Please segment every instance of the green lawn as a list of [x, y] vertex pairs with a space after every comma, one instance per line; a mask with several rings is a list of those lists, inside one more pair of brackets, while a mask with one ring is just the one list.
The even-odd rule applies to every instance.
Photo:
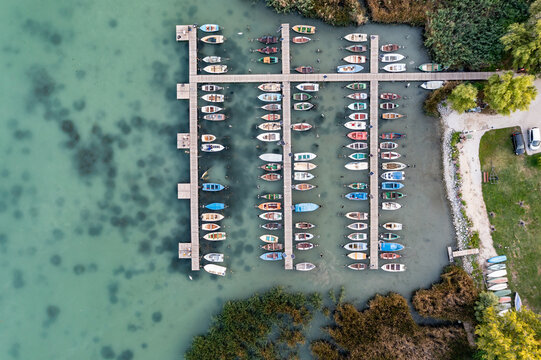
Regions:
[[[492, 234], [495, 247], [498, 253], [507, 255], [510, 286], [512, 290], [517, 291], [530, 308], [539, 313], [541, 309], [541, 193], [541, 168], [536, 167], [536, 157], [526, 155], [518, 156], [514, 155], [510, 136], [514, 128], [489, 131], [482, 137], [480, 145], [480, 154], [481, 170], [490, 172], [492, 165], [499, 179], [498, 184], [483, 184], [483, 194], [490, 220], [495, 229]], [[520, 221], [525, 222], [525, 226], [520, 225]]]

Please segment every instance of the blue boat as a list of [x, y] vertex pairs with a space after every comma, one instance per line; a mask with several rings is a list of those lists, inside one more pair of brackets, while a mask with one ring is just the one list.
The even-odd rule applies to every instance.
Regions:
[[367, 200], [368, 198], [368, 194], [365, 192], [353, 192], [346, 194], [345, 197], [350, 200]]
[[343, 65], [337, 66], [337, 72], [340, 73], [356, 73], [361, 71], [365, 68], [363, 66], [354, 64], [350, 64], [346, 65]]
[[268, 252], [263, 254], [260, 257], [260, 259], [270, 261], [276, 261], [284, 259], [281, 252]]
[[507, 259], [505, 255], [499, 255], [501, 256], [496, 256], [488, 259], [487, 262], [490, 263], [498, 263], [505, 262]]
[[319, 205], [312, 203], [298, 203], [300, 204], [295, 204], [295, 212], [309, 212], [317, 210], [319, 207]]
[[522, 306], [521, 298], [520, 297], [518, 293], [515, 293], [514, 306], [516, 311], [520, 311]]
[[204, 206], [206, 208], [210, 210], [221, 210], [225, 209], [225, 204], [223, 203], [212, 203]]
[[396, 181], [401, 181], [405, 179], [405, 175], [404, 171], [391, 171], [387, 172], [384, 172], [381, 176], [381, 178], [385, 180]]
[[397, 182], [382, 182], [381, 185], [381, 189], [386, 190], [397, 190], [402, 188], [403, 186], [404, 188], [404, 184]]
[[220, 26], [216, 24], [205, 24], [200, 26], [200, 30], [204, 32], [215, 32], [220, 30]]
[[391, 252], [394, 251], [399, 251], [404, 249], [404, 246], [400, 244], [396, 243], [391, 243], [383, 242], [379, 244], [380, 250], [381, 251]]
[[202, 189], [203, 191], [214, 192], [220, 191], [224, 189], [226, 187], [222, 185], [217, 183], [203, 183], [202, 185]]

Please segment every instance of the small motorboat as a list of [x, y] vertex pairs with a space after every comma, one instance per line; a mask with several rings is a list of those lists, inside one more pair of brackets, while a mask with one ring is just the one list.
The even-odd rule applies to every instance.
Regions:
[[399, 104], [394, 103], [390, 102], [384, 102], [379, 105], [380, 109], [387, 110], [389, 110], [394, 109], [399, 107]]
[[280, 163], [267, 163], [265, 164], [260, 166], [261, 169], [272, 172], [281, 170], [282, 166]]
[[202, 85], [201, 90], [207, 92], [213, 92], [222, 90], [223, 88], [222, 86], [211, 84], [204, 84], [206, 85]]
[[354, 111], [365, 110], [366, 110], [367, 106], [367, 104], [362, 102], [354, 102], [356, 103], [352, 103], [347, 106], [348, 108], [349, 109]]
[[294, 185], [294, 189], [300, 191], [307, 191], [315, 188], [318, 186], [306, 183], [300, 183], [302, 184], [298, 184]]
[[381, 233], [379, 236], [380, 239], [387, 241], [397, 240], [400, 236], [394, 233]]
[[503, 290], [508, 288], [508, 284], [507, 283], [503, 283], [501, 284], [495, 284], [486, 288], [490, 291], [498, 291]]
[[[347, 85], [346, 84], [346, 88], [352, 90], [363, 90], [367, 89], [367, 87], [366, 83], [358, 82], [353, 82], [355, 83], [351, 83]], [[351, 45], [354, 46], [359, 46], [357, 45]]]
[[282, 254], [281, 252], [267, 252], [269, 253], [262, 254], [260, 257], [260, 259], [268, 261], [278, 261], [283, 259]]
[[406, 70], [406, 64], [402, 63], [397, 63], [393, 64], [389, 64], [383, 67], [383, 71], [384, 70], [388, 72], [405, 72]]
[[317, 226], [313, 224], [308, 222], [297, 222], [299, 223], [295, 223], [295, 228], [300, 229], [309, 229], [314, 228]]
[[222, 108], [217, 106], [211, 105], [207, 106], [203, 106], [201, 109], [201, 112], [206, 113], [215, 113], [220, 111], [224, 109]]
[[365, 63], [366, 61], [366, 56], [358, 55], [350, 55], [343, 58], [344, 61], [353, 64], [358, 64]]
[[312, 174], [308, 172], [294, 172], [294, 177], [293, 177], [295, 181], [307, 181], [313, 179], [315, 176]]
[[368, 39], [368, 35], [363, 33], [351, 33], [344, 36], [345, 41], [346, 40], [352, 42], [366, 42]]
[[265, 234], [260, 236], [260, 240], [266, 243], [276, 243], [279, 241], [279, 237], [275, 235], [267, 234]]
[[282, 97], [282, 95], [278, 93], [263, 93], [258, 96], [258, 99], [265, 102], [276, 102], [281, 101]]
[[345, 197], [350, 200], [367, 200], [368, 198], [368, 193], [364, 192], [353, 192], [346, 194]]
[[225, 148], [223, 145], [219, 144], [210, 144], [206, 143], [208, 144], [202, 144], [201, 147], [201, 151], [206, 152], [219, 152], [225, 149]]
[[263, 133], [256, 136], [257, 139], [264, 142], [275, 142], [280, 141], [281, 137], [280, 133], [278, 132], [271, 132], [267, 133]]
[[361, 150], [366, 149], [368, 148], [368, 144], [365, 142], [353, 142], [355, 143], [351, 143], [345, 146], [348, 148], [354, 150]]
[[385, 100], [396, 100], [401, 98], [401, 96], [395, 93], [384, 93], [380, 94], [380, 99]]
[[257, 206], [260, 210], [267, 211], [274, 211], [281, 210], [282, 206], [281, 203], [277, 202], [264, 202], [266, 203], [262, 203]]
[[426, 64], [422, 64], [419, 66], [419, 70], [426, 72], [437, 72], [445, 70], [443, 66], [441, 64], [433, 63], [424, 63]]
[[221, 241], [226, 240], [226, 233], [224, 232], [212, 232], [204, 235], [203, 237], [205, 240], [214, 241]]
[[277, 53], [279, 48], [275, 47], [265, 46], [267, 47], [260, 48], [256, 50], [258, 52], [262, 54], [268, 55]]
[[217, 192], [222, 190], [226, 187], [222, 185], [217, 183], [203, 183], [201, 189], [203, 190], [201, 191], [213, 192]]
[[282, 109], [281, 104], [275, 103], [271, 103], [263, 106], [261, 108], [268, 111], [279, 111]]
[[395, 112], [392, 112], [388, 113], [384, 113], [381, 115], [382, 119], [396, 119], [403, 118], [404, 116], [403, 114], [393, 113]]
[[212, 142], [216, 140], [216, 136], [211, 134], [205, 134], [201, 135], [201, 142], [205, 143]]
[[282, 228], [282, 224], [280, 223], [274, 222], [270, 222], [272, 223], [266, 223], [260, 226], [263, 228], [263, 229], [272, 231], [277, 230], [281, 230]]
[[273, 181], [277, 181], [281, 179], [281, 175], [276, 173], [267, 173], [261, 176], [260, 177], [260, 178], [266, 181], [273, 182]]
[[363, 233], [356, 232], [348, 235], [347, 238], [354, 241], [362, 241], [367, 239], [367, 234]]
[[363, 260], [367, 259], [367, 257], [366, 253], [360, 252], [352, 252], [347, 255], [350, 259], [357, 260]]
[[314, 235], [310, 233], [295, 233], [294, 236], [294, 240], [297, 241], [306, 241], [310, 240], [314, 238]]
[[293, 100], [298, 101], [306, 101], [311, 99], [312, 97], [313, 96], [307, 93], [294, 93], [292, 96]]
[[360, 222], [356, 222], [348, 225], [347, 226], [348, 229], [354, 230], [356, 231], [365, 230], [368, 228], [368, 224]]
[[350, 242], [343, 246], [344, 248], [345, 249], [349, 251], [364, 251], [368, 249], [368, 247], [366, 243], [360, 242]]
[[428, 90], [433, 90], [438, 89], [442, 87], [444, 83], [444, 81], [428, 81], [421, 84], [421, 87]]
[[319, 91], [319, 84], [315, 83], [301, 83], [296, 86], [297, 89], [302, 91], [311, 92], [315, 92]]
[[282, 126], [281, 127], [281, 122], [266, 122], [259, 125], [258, 126], [259, 129], [266, 131], [274, 131], [281, 130]]
[[264, 64], [275, 64], [279, 62], [279, 61], [278, 57], [272, 56], [266, 56], [258, 59], [258, 62], [260, 62]]
[[506, 269], [506, 264], [492, 264], [494, 265], [489, 265], [487, 268], [488, 270], [493, 271], [499, 270]]
[[223, 262], [224, 260], [224, 254], [220, 253], [208, 253], [203, 256], [204, 259], [210, 262]]
[[258, 86], [258, 89], [265, 92], [277, 92], [281, 91], [282, 87], [283, 86], [279, 83], [263, 83]]
[[266, 194], [258, 196], [258, 198], [262, 198], [268, 200], [281, 200], [283, 196], [281, 195], [283, 194], [271, 193], [270, 194]]
[[396, 62], [401, 60], [405, 58], [405, 56], [397, 53], [393, 53], [391, 54], [381, 54], [379, 57], [381, 62], [386, 63], [392, 62]]
[[404, 184], [399, 182], [382, 182], [381, 185], [381, 189], [384, 190], [397, 190], [402, 188], [403, 186], [404, 188]]
[[309, 110], [314, 107], [314, 105], [308, 102], [299, 102], [301, 103], [296, 103], [292, 106], [294, 110], [303, 111]]
[[224, 36], [220, 35], [208, 35], [210, 36], [206, 36], [200, 39], [203, 42], [209, 44], [222, 44], [225, 40]]
[[228, 69], [227, 65], [209, 65], [205, 67], [202, 70], [208, 73], [217, 74], [222, 74], [227, 72], [228, 70]]
[[348, 268], [354, 270], [360, 271], [361, 270], [365, 270], [367, 267], [367, 265], [362, 263], [354, 263], [347, 265]]
[[347, 135], [347, 137], [353, 140], [359, 141], [360, 140], [367, 140], [368, 138], [368, 132], [364, 131], [356, 131], [354, 132], [349, 132]]
[[299, 242], [301, 243], [297, 243], [295, 246], [296, 249], [301, 251], [310, 250], [314, 248], [316, 246], [312, 243], [308, 242]]
[[490, 263], [501, 263], [507, 261], [507, 259], [506, 255], [499, 255], [501, 256], [496, 256], [488, 259], [487, 262]]
[[354, 100], [363, 100], [368, 98], [368, 97], [367, 93], [361, 92], [354, 92], [356, 93], [352, 93], [345, 96], [348, 98]]
[[369, 169], [368, 168], [368, 162], [350, 162], [346, 164], [345, 163], [345, 168], [349, 170], [356, 171], [360, 171]]
[[401, 181], [405, 180], [405, 172], [403, 171], [389, 171], [382, 174], [381, 173], [381, 178], [388, 181]]
[[292, 42], [296, 44], [303, 44], [308, 42], [311, 41], [311, 38], [304, 36], [296, 36], [292, 38]]
[[507, 275], [507, 270], [505, 269], [501, 270], [498, 270], [490, 272], [487, 274], [487, 278], [491, 278], [502, 277]]
[[403, 272], [406, 270], [406, 266], [404, 264], [394, 263], [390, 263], [382, 266], [381, 269], [388, 272]]
[[226, 119], [227, 118], [225, 114], [217, 113], [213, 113], [211, 114], [207, 114], [203, 116], [204, 121], [205, 120], [212, 121], [222, 121]]
[[216, 24], [204, 24], [199, 27], [200, 30], [204, 32], [216, 32], [220, 30], [220, 26]]
[[220, 63], [222, 60], [223, 59], [219, 56], [207, 56], [202, 59], [203, 62], [208, 63], [214, 64], [215, 63]]
[[381, 142], [379, 145], [380, 149], [385, 150], [389, 150], [396, 149], [398, 146], [398, 144], [394, 142], [389, 142], [389, 141], [387, 142]]
[[220, 229], [220, 225], [213, 223], [203, 223], [201, 227], [203, 231], [215, 231], [219, 229]]
[[393, 260], [397, 259], [401, 257], [401, 255], [396, 253], [381, 253], [380, 256], [381, 259], [388, 260]]
[[225, 217], [221, 214], [215, 213], [203, 213], [201, 216], [201, 220], [206, 222], [219, 221], [223, 219]]
[[225, 267], [213, 264], [208, 264], [203, 267], [205, 271], [211, 274], [221, 276], [225, 276], [226, 274], [227, 268]]
[[345, 217], [351, 220], [368, 220], [368, 213], [364, 212], [349, 212], [345, 214]]
[[387, 200], [396, 200], [405, 197], [406, 195], [400, 192], [392, 191], [390, 192], [382, 192], [381, 197], [382, 195], [382, 199]]
[[353, 153], [348, 156], [350, 159], [355, 160], [364, 160], [368, 159], [368, 155], [367, 153], [363, 153], [357, 152], [358, 153]]
[[393, 222], [387, 222], [382, 225], [382, 227], [388, 230], [397, 231], [401, 230], [403, 229], [403, 225], [401, 223]]
[[311, 212], [317, 210], [320, 206], [314, 203], [299, 203], [294, 205], [294, 211], [299, 213], [304, 212]]
[[206, 101], [208, 102], [223, 103], [225, 99], [225, 96], [222, 94], [206, 94], [201, 97], [201, 98]]
[[302, 152], [300, 153], [295, 153], [294, 156], [294, 161], [309, 161], [314, 159], [318, 156], [316, 154], [307, 152]]
[[264, 45], [272, 44], [276, 44], [278, 41], [279, 40], [277, 36], [267, 35], [260, 37], [257, 40], [261, 43], [266, 44]]
[[360, 190], [366, 189], [368, 188], [368, 184], [366, 183], [355, 182], [355, 183], [348, 184], [347, 187], [351, 188], [349, 189]]
[[402, 138], [406, 136], [407, 135], [399, 133], [391, 132], [385, 132], [380, 135], [380, 138], [384, 140], [393, 140]]
[[268, 153], [264, 153], [259, 156], [260, 159], [267, 162], [282, 162], [282, 154]]
[[294, 165], [293, 170], [296, 171], [310, 171], [316, 168], [317, 166], [318, 165], [308, 162], [296, 162], [292, 165]]
[[403, 163], [399, 162], [386, 162], [388, 163], [383, 163], [381, 164], [381, 168], [384, 170], [401, 170], [407, 167], [407, 165]]
[[313, 264], [308, 262], [304, 262], [295, 265], [295, 269], [298, 271], [310, 271], [316, 268], [316, 265]]
[[296, 32], [298, 33], [305, 34], [315, 34], [316, 30], [316, 28], [315, 26], [305, 25], [296, 25], [291, 28], [291, 29]]
[[365, 120], [368, 118], [368, 114], [366, 113], [357, 112], [350, 114], [348, 117], [352, 120], [356, 121], [361, 120]]
[[282, 213], [280, 212], [266, 212], [261, 214], [260, 213], [259, 217], [264, 220], [273, 221], [278, 221], [282, 220]]
[[381, 152], [380, 157], [385, 160], [395, 160], [401, 157], [400, 153], [389, 151], [387, 152]]
[[281, 119], [281, 115], [280, 114], [276, 114], [270, 113], [268, 114], [264, 114], [266, 115], [261, 116], [262, 119], [266, 121], [277, 121]]
[[400, 244], [396, 243], [386, 242], [380, 242], [379, 246], [379, 250], [382, 251], [389, 252], [400, 251], [404, 249], [404, 246]]
[[403, 47], [396, 44], [385, 44], [380, 47], [380, 50], [383, 52], [390, 52], [399, 50], [399, 49]]
[[267, 243], [269, 244], [261, 245], [261, 248], [267, 251], [278, 251], [283, 250], [283, 244], [279, 243]]
[[295, 68], [295, 71], [302, 74], [310, 74], [314, 72], [314, 68], [311, 66], [299, 66]]
[[337, 72], [340, 73], [357, 73], [363, 70], [364, 68], [363, 66], [354, 64], [352, 65], [340, 65], [336, 67]]
[[382, 202], [381, 208], [383, 209], [381, 210], [389, 210], [387, 211], [397, 210], [401, 208], [401, 206], [399, 203], [393, 202]]
[[312, 125], [307, 123], [297, 123], [292, 125], [292, 129], [295, 131], [299, 131], [300, 132], [310, 130], [312, 127]]

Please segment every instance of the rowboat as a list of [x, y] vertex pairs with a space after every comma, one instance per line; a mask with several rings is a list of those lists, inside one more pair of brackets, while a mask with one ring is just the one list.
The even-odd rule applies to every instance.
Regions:
[[266, 202], [258, 205], [258, 208], [261, 210], [268, 211], [272, 211], [281, 210], [281, 203], [277, 202]]
[[203, 223], [201, 227], [203, 231], [215, 231], [219, 229], [220, 229], [220, 225], [213, 223]]
[[317, 155], [312, 153], [307, 152], [304, 152], [300, 153], [295, 153], [294, 156], [294, 161], [309, 161], [314, 159], [318, 156]]
[[348, 109], [356, 111], [360, 110], [364, 110], [367, 108], [367, 104], [362, 102], [356, 102], [348, 105]]
[[387, 200], [394, 200], [402, 198], [406, 196], [406, 195], [400, 192], [392, 191], [390, 192], [382, 192], [381, 197], [382, 195], [382, 199]]
[[506, 269], [506, 264], [494, 264], [489, 266], [488, 265], [487, 269], [493, 271], [499, 270]]
[[266, 114], [260, 117], [262, 118], [262, 119], [266, 121], [277, 121], [281, 119], [281, 115], [280, 114], [268, 113], [270, 114]]
[[355, 131], [347, 134], [347, 137], [353, 140], [367, 140], [368, 138], [368, 132], [364, 131]]
[[203, 267], [205, 271], [209, 273], [214, 275], [225, 276], [227, 268], [225, 267], [213, 264], [208, 264]]
[[258, 96], [258, 99], [265, 102], [274, 102], [281, 101], [282, 95], [278, 93], [263, 93]]
[[356, 233], [352, 233], [348, 235], [347, 234], [347, 238], [354, 241], [362, 241], [367, 239], [367, 234], [358, 232], [354, 232]]
[[206, 94], [201, 97], [204, 101], [210, 102], [223, 103], [225, 99], [225, 96], [222, 94]]
[[363, 260], [367, 259], [367, 255], [365, 253], [361, 252], [353, 252], [346, 255], [350, 258], [354, 260]]
[[302, 229], [308, 229], [315, 228], [315, 225], [311, 223], [307, 222], [297, 222], [299, 223], [295, 223], [295, 228]]
[[499, 297], [501, 297], [509, 295], [512, 293], [510, 289], [509, 291], [508, 289], [506, 290], [502, 290], [494, 292], [494, 296], [495, 295]]
[[226, 233], [224, 232], [212, 232], [204, 235], [203, 238], [210, 241], [221, 241], [226, 240]]
[[443, 71], [444, 69], [444, 68], [441, 64], [433, 63], [426, 63], [419, 66], [419, 70], [427, 72], [436, 72]]
[[400, 54], [394, 53], [390, 54], [382, 54], [379, 56], [381, 62], [386, 63], [399, 61], [405, 58], [405, 56]]
[[385, 180], [392, 181], [401, 181], [405, 180], [405, 172], [403, 171], [389, 171], [381, 174], [381, 178]]
[[383, 164], [381, 166], [383, 170], [401, 170], [407, 167], [406, 164], [405, 164], [398, 162], [389, 162], [385, 163], [381, 163]]
[[270, 35], [264, 35], [266, 36], [259, 37], [257, 40], [261, 43], [262, 43], [266, 45], [270, 44], [274, 44], [278, 42], [278, 37]]
[[311, 38], [304, 36], [296, 36], [292, 38], [292, 42], [296, 44], [303, 44], [308, 42], [312, 39]]
[[406, 270], [406, 266], [404, 264], [394, 263], [389, 263], [391, 264], [386, 264], [381, 267], [382, 270], [390, 272], [403, 272]]
[[208, 253], [203, 256], [204, 259], [210, 262], [223, 262], [224, 260], [224, 254], [220, 253]]
[[402, 63], [398, 63], [394, 64], [389, 64], [383, 67], [383, 71], [384, 70], [388, 72], [405, 72], [406, 70], [406, 64]]
[[357, 112], [355, 113], [353, 113], [348, 116], [351, 120], [366, 120], [368, 118], [368, 114], [367, 113], [363, 113]]
[[394, 142], [381, 142], [380, 145], [380, 149], [389, 150], [396, 149], [398, 146], [398, 144]]
[[207, 56], [203, 58], [202, 61], [206, 63], [212, 63], [210, 64], [218, 63], [222, 61], [222, 58], [219, 56]]
[[508, 287], [507, 283], [502, 283], [504, 284], [496, 284], [488, 287], [488, 290], [493, 291], [497, 291], [507, 289]]
[[384, 242], [380, 242], [379, 246], [379, 250], [382, 251], [389, 252], [400, 251], [404, 249], [404, 246], [400, 244], [396, 243]]
[[365, 223], [360, 222], [357, 222], [347, 225], [348, 230], [349, 229], [358, 231], [362, 230], [366, 230], [368, 227], [369, 226]]
[[492, 278], [488, 280], [487, 281], [488, 284], [495, 284], [502, 283], [506, 283], [508, 282], [508, 278], [506, 277], [499, 277], [497, 278]]
[[506, 303], [511, 303], [512, 300], [510, 296], [506, 296], [504, 297], [500, 297], [498, 302], [501, 304]]
[[384, 102], [386, 103], [381, 103], [379, 107], [384, 110], [389, 110], [394, 109], [399, 107], [399, 104], [394, 103], [390, 102]]
[[368, 159], [368, 154], [366, 153], [362, 153], [356, 152], [358, 153], [353, 153], [348, 156], [350, 159], [355, 160], [363, 160]]
[[259, 125], [258, 126], [259, 129], [266, 131], [274, 131], [281, 130], [282, 126], [281, 127], [281, 122], [266, 122]]
[[280, 221], [282, 218], [282, 213], [280, 212], [266, 212], [261, 214], [260, 213], [259, 217], [264, 220], [273, 221]]
[[319, 84], [315, 83], [301, 83], [296, 86], [297, 89], [303, 91], [310, 92], [314, 92], [319, 91]]
[[382, 210], [397, 210], [401, 208], [401, 206], [399, 203], [393, 202], [382, 202], [382, 207], [381, 205]]
[[368, 169], [368, 162], [350, 162], [345, 165], [345, 167], [346, 169], [355, 171], [366, 170]]
[[368, 218], [368, 213], [364, 212], [349, 212], [345, 214], [345, 217], [352, 220], [367, 220]]
[[296, 103], [293, 105], [293, 109], [296, 110], [303, 111], [310, 110], [314, 105], [308, 102], [299, 102], [301, 103]]
[[516, 311], [520, 311], [522, 306], [522, 302], [520, 297], [518, 293], [515, 293], [514, 304], [515, 309]]
[[273, 182], [273, 181], [277, 181], [281, 179], [281, 175], [276, 173], [267, 173], [261, 176], [260, 177], [260, 178], [266, 181]]
[[310, 271], [316, 268], [317, 267], [313, 264], [308, 262], [302, 262], [304, 263], [299, 263], [295, 265], [295, 269], [298, 271]]
[[282, 87], [280, 83], [263, 83], [258, 86], [258, 89], [265, 92], [280, 92]]
[[348, 98], [354, 100], [363, 100], [368, 98], [368, 94], [363, 92], [354, 92], [356, 93], [352, 93], [345, 96]]
[[215, 24], [204, 24], [199, 27], [200, 30], [204, 32], [215, 32], [220, 30], [220, 29], [219, 25]]
[[203, 206], [206, 208], [210, 210], [221, 210], [225, 209], [226, 205], [223, 203], [211, 203]]
[[265, 133], [259, 134], [256, 138], [261, 141], [266, 142], [273, 142], [280, 141], [281, 136], [279, 132], [272, 132], [268, 133]]
[[499, 255], [501, 256], [496, 256], [488, 259], [487, 262], [490, 263], [499, 263], [507, 261], [507, 259], [506, 255]]
[[316, 204], [312, 203], [299, 203], [294, 205], [294, 211], [297, 212], [311, 212], [317, 210], [320, 206]]
[[266, 243], [277, 243], [279, 239], [279, 237], [274, 235], [269, 234], [265, 234], [260, 236], [260, 240]]
[[363, 45], [359, 45], [355, 44], [346, 47], [345, 50], [355, 53], [365, 52], [367, 49], [367, 47]]
[[444, 83], [444, 81], [428, 81], [421, 84], [421, 87], [428, 90], [434, 90], [442, 87]]
[[388, 230], [397, 231], [401, 230], [403, 229], [403, 225], [401, 223], [393, 222], [387, 222], [382, 225], [382, 227]]
[[351, 143], [345, 146], [348, 148], [354, 150], [361, 150], [366, 149], [368, 148], [368, 144], [365, 142], [353, 142], [355, 143]]
[[367, 34], [359, 33], [352, 33], [345, 36], [344, 35], [344, 39], [351, 42], [363, 42], [367, 41], [368, 38]]
[[355, 183], [348, 184], [347, 187], [351, 188], [349, 189], [360, 190], [366, 189], [368, 188], [368, 184], [366, 183], [355, 182]]
[[314, 68], [311, 66], [299, 66], [295, 68], [295, 71], [302, 74], [309, 74], [314, 72]]
[[358, 271], [363, 270], [367, 268], [367, 265], [362, 263], [354, 263], [347, 265], [348, 268], [353, 270], [357, 270]]
[[209, 44], [219, 44], [223, 43], [225, 39], [224, 36], [220, 35], [210, 35], [202, 38], [201, 39], [202, 42]]
[[226, 187], [222, 185], [217, 183], [203, 183], [202, 186], [202, 191], [213, 192], [215, 192], [223, 190]]
[[396, 253], [381, 253], [380, 256], [381, 259], [388, 260], [392, 260], [397, 259], [401, 257], [401, 255]]
[[354, 90], [365, 90], [367, 87], [366, 83], [358, 82], [354, 82], [356, 83], [351, 83], [347, 85], [346, 86], [347, 89]]
[[367, 200], [368, 198], [368, 194], [365, 192], [353, 192], [346, 194], [345, 197], [350, 200]]
[[295, 233], [294, 236], [294, 240], [297, 241], [303, 241], [310, 240], [314, 238], [314, 235], [310, 233]]
[[379, 236], [380, 239], [387, 241], [395, 240], [399, 238], [400, 238], [400, 236], [394, 233], [381, 233]]
[[268, 261], [278, 261], [283, 259], [282, 254], [281, 252], [267, 252], [269, 253], [262, 254], [260, 257], [260, 259]]
[[300, 191], [307, 191], [317, 187], [318, 186], [306, 183], [300, 183], [302, 184], [298, 184], [294, 185], [294, 189]]
[[398, 133], [392, 132], [388, 132], [386, 133], [382, 133], [380, 136], [381, 139], [388, 140], [399, 139], [406, 136], [405, 134]]
[[305, 34], [314, 34], [316, 30], [316, 28], [315, 26], [305, 25], [296, 25], [292, 27], [292, 30], [298, 33]]
[[223, 89], [223, 87], [218, 85], [208, 84], [204, 84], [206, 85], [202, 85], [201, 90], [207, 92], [213, 92], [218, 91]]
[[385, 100], [393, 100], [400, 99], [401, 97], [401, 96], [395, 93], [383, 93], [381, 94], [380, 95], [380, 99]]
[[386, 45], [382, 45], [380, 49], [382, 50], [380, 51], [387, 52], [396, 51], [401, 48], [403, 47], [396, 44], [384, 44]]
[[206, 73], [219, 74], [225, 73], [228, 71], [227, 66], [228, 65], [221, 65], [209, 65], [203, 68], [203, 71], [208, 72]]
[[365, 63], [366, 61], [366, 56], [358, 55], [350, 55], [345, 57], [342, 59], [346, 62], [354, 64], [358, 64]]
[[268, 164], [261, 165], [260, 168], [266, 171], [271, 171], [269, 172], [277, 171], [281, 170], [282, 166], [281, 164], [277, 163], [266, 163]]
[[303, 101], [310, 100], [312, 97], [313, 96], [307, 93], [294, 93], [292, 96], [293, 100], [298, 101]]
[[261, 108], [268, 111], [279, 111], [282, 109], [281, 104], [275, 103], [271, 103], [263, 106]]
[[380, 154], [381, 159], [388, 160], [394, 160], [400, 158], [401, 156], [400, 154], [396, 152], [389, 151], [387, 152], [381, 152], [381, 156]]
[[265, 154], [261, 154], [259, 157], [261, 160], [269, 162], [282, 162], [282, 154], [266, 153]]
[[344, 124], [344, 126], [347, 128], [353, 130], [365, 130], [366, 128], [366, 122], [362, 121], [349, 121]]
[[282, 194], [272, 193], [268, 194], [266, 194], [258, 196], [258, 198], [262, 198], [268, 200], [278, 200], [282, 199]]
[[300, 131], [298, 132], [310, 130], [312, 127], [312, 125], [307, 123], [297, 123], [292, 125], [292, 129], [295, 131]]
[[222, 121], [226, 119], [227, 118], [225, 114], [222, 114], [214, 113], [212, 114], [207, 114], [203, 116], [204, 121], [205, 120], [212, 121]]
[[283, 250], [283, 244], [279, 243], [267, 243], [269, 244], [261, 245], [261, 248], [267, 251], [278, 251]]
[[201, 141], [205, 143], [210, 142], [212, 142], [216, 140], [216, 136], [215, 136], [211, 134], [205, 134], [201, 135]]
[[344, 248], [345, 249], [349, 251], [364, 251], [368, 248], [366, 243], [360, 242], [350, 242], [343, 246]]
[[219, 111], [223, 110], [223, 108], [217, 106], [211, 105], [207, 105], [209, 106], [204, 106], [201, 108], [201, 112], [206, 113], [215, 113]]
[[504, 313], [510, 309], [512, 307], [510, 303], [505, 303], [501, 304], [498, 304], [497, 309], [503, 311], [500, 311], [500, 313]]
[[258, 52], [262, 54], [266, 54], [266, 55], [278, 53], [278, 48], [276, 47], [265, 46], [267, 47], [260, 48], [256, 50]]
[[316, 168], [317, 166], [318, 165], [308, 162], [295, 162], [294, 165], [294, 171], [310, 171]]
[[363, 70], [364, 68], [363, 66], [354, 64], [355, 65], [340, 65], [336, 67], [337, 72], [340, 73], [357, 73]]
[[202, 144], [201, 147], [201, 151], [206, 152], [218, 152], [224, 150], [225, 148], [223, 145], [219, 144]]
[[384, 113], [381, 115], [382, 119], [398, 119], [404, 117], [404, 115], [403, 114], [393, 113], [395, 112], [392, 112], [388, 113]]
[[396, 190], [400, 189], [405, 186], [404, 185], [403, 183], [395, 182], [382, 182], [381, 185], [381, 189], [384, 190]]
[[507, 275], [507, 270], [503, 269], [504, 270], [498, 270], [491, 272], [487, 274], [487, 278], [489, 278], [502, 277]]
[[278, 63], [279, 60], [278, 57], [272, 56], [266, 56], [258, 59], [258, 61], [264, 64], [274, 64]]
[[215, 213], [203, 213], [201, 216], [202, 221], [210, 222], [215, 221], [219, 221], [223, 219], [225, 217], [221, 214]]
[[266, 223], [260, 226], [264, 229], [273, 231], [276, 230], [281, 230], [282, 228], [282, 224], [280, 223], [274, 222], [270, 222], [272, 223]]

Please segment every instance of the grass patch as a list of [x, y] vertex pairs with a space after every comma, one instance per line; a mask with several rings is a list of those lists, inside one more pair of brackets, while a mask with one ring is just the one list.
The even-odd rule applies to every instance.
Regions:
[[492, 165], [499, 179], [497, 184], [483, 184], [483, 195], [489, 215], [489, 219], [495, 230], [492, 234], [494, 245], [498, 253], [507, 255], [510, 287], [519, 293], [530, 308], [537, 312], [541, 311], [541, 295], [539, 277], [541, 273], [541, 263], [539, 259], [541, 252], [541, 203], [540, 199], [541, 181], [541, 170], [537, 165], [536, 156], [514, 156], [510, 134], [519, 128], [508, 128], [487, 132], [480, 141], [480, 156], [481, 170], [490, 172]]

